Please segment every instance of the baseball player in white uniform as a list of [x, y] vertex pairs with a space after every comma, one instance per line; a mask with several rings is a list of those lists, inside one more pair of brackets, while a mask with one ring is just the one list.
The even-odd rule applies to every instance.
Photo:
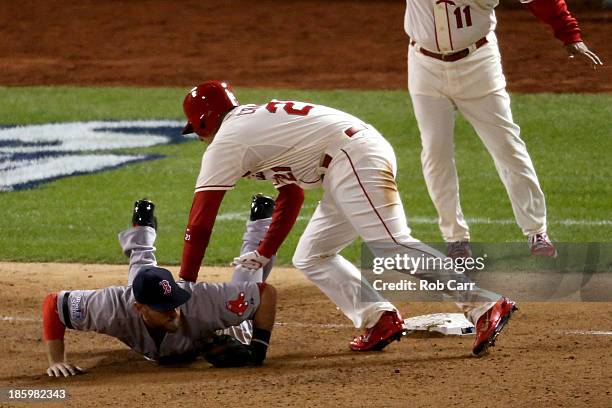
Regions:
[[[460, 207], [458, 180], [454, 159], [453, 133], [455, 112], [459, 111], [470, 122], [492, 156], [497, 170], [509, 196], [517, 223], [528, 238], [532, 254], [539, 256], [555, 256], [557, 251], [547, 235], [545, 199], [525, 144], [520, 137], [520, 128], [514, 123], [495, 34], [496, 18], [494, 9], [498, 4], [498, 0], [406, 0], [405, 30], [410, 38], [408, 57], [408, 85], [422, 140], [422, 167], [428, 189], [439, 216], [439, 225], [444, 239], [448, 244], [448, 255], [452, 257], [471, 257], [469, 229]], [[578, 24], [568, 11], [564, 0], [520, 0], [538, 18], [552, 27], [557, 38], [563, 41], [571, 58], [578, 56], [595, 66], [603, 65], [601, 61], [582, 41]]]
[[[236, 366], [249, 364], [260, 365], [265, 358], [276, 311], [276, 294], [273, 287], [264, 283], [246, 282], [219, 284], [196, 283], [180, 280], [176, 282], [169, 271], [157, 266], [154, 246], [157, 222], [153, 214], [154, 206], [150, 201], [141, 200], [136, 203], [132, 221], [134, 226], [120, 233], [118, 238], [123, 251], [130, 260], [127, 286], [116, 286], [95, 290], [73, 290], [50, 293], [43, 302], [43, 337], [46, 343], [49, 363], [48, 375], [58, 377], [80, 374], [82, 369], [66, 360], [64, 345], [64, 336], [66, 328], [85, 331], [93, 331], [115, 337], [146, 358], [162, 364], [169, 364], [190, 361], [207, 352], [211, 345], [217, 347], [217, 331], [252, 320], [253, 330], [249, 337], [250, 347], [241, 349], [241, 354], [227, 357], [240, 360], [229, 364]], [[255, 245], [263, 238], [266, 228], [257, 227], [270, 222], [269, 218], [255, 223], [245, 236], [254, 241], [244, 244]], [[225, 367], [229, 361], [223, 361]]]
[[[208, 81], [197, 86], [187, 94], [183, 105], [188, 121], [183, 133], [196, 133], [208, 146], [204, 154], [186, 230], [180, 275], [183, 280], [195, 281], [206, 249], [220, 204], [227, 190], [233, 189], [239, 179], [244, 177], [271, 181], [279, 192], [268, 231], [257, 249], [233, 259], [238, 268], [255, 271], [267, 264], [277, 251], [293, 226], [303, 203], [305, 189], [323, 187], [324, 194], [298, 244], [292, 263], [329, 297], [357, 328], [365, 328], [366, 332], [349, 343], [352, 351], [380, 350], [392, 341], [400, 339], [405, 332], [403, 320], [397, 309], [370, 286], [362, 282], [360, 270], [338, 253], [359, 236], [373, 247], [389, 246], [396, 251], [439, 258], [443, 255], [427, 247], [411, 236], [395, 181], [396, 161], [393, 149], [374, 127], [349, 114], [327, 107], [310, 103], [274, 100], [262, 105], [240, 105], [230, 86], [226, 82]], [[476, 289], [458, 303], [477, 326], [477, 337], [472, 351], [479, 356], [492, 344], [514, 310], [514, 302], [499, 295]], [[439, 271], [419, 270], [417, 276], [430, 282], [444, 278]], [[461, 277], [453, 271], [454, 279]]]

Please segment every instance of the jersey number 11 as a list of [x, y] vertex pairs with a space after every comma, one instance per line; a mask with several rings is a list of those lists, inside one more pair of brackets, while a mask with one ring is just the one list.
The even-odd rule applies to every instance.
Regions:
[[[459, 29], [464, 27], [462, 12], [462, 11], [461, 7], [457, 7], [453, 12], [456, 18], [457, 29], [458, 28]], [[465, 26], [467, 27], [472, 26], [472, 22], [471, 15], [470, 6], [467, 6], [463, 7], [463, 13], [465, 16]]]

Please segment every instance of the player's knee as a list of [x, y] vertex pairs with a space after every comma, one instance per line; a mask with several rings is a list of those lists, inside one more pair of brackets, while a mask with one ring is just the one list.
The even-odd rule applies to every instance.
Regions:
[[298, 269], [302, 270], [309, 267], [316, 263], [317, 257], [313, 256], [302, 246], [301, 241], [299, 242], [292, 259], [293, 266]]
[[300, 249], [298, 244], [298, 247], [295, 252], [292, 258], [292, 263], [295, 268], [300, 269], [302, 269], [307, 266], [305, 266], [307, 262], [307, 258], [304, 254]]
[[336, 254], [315, 254], [307, 253], [302, 251], [296, 250], [292, 260], [293, 266], [298, 269], [304, 271], [310, 268], [320, 264], [324, 262], [329, 262], [329, 260], [338, 255]]
[[303, 270], [315, 264], [316, 263], [313, 258], [309, 257], [301, 256], [296, 256], [294, 255], [292, 262], [295, 268], [302, 270]]
[[303, 267], [303, 258], [297, 255], [297, 253], [293, 255], [292, 262], [292, 263], [294, 267], [298, 269], [302, 269]]
[[423, 163], [438, 163], [442, 161], [447, 161], [453, 159], [453, 146], [445, 146], [440, 143], [423, 143], [421, 153], [421, 159]]

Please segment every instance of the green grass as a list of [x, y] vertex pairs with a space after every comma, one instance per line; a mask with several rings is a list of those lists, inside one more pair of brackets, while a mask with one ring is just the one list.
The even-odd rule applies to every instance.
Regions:
[[[158, 260], [163, 264], [179, 264], [181, 255], [182, 237], [204, 146], [201, 142], [190, 141], [186, 143], [126, 151], [164, 154], [164, 159], [141, 163], [97, 174], [65, 178], [28, 190], [0, 194], [0, 260], [120, 263], [125, 262], [116, 241], [116, 234], [129, 224], [133, 200], [146, 196], [157, 202], [159, 219]], [[551, 235], [555, 240], [570, 242], [611, 241], [612, 225], [560, 225], [556, 220], [610, 220], [612, 204], [612, 168], [610, 164], [612, 95], [539, 95], [513, 95], [513, 111], [536, 167], [547, 200]], [[115, 88], [29, 87], [25, 88], [0, 88], [0, 125], [115, 119], [182, 119], [181, 102], [186, 89], [164, 88]], [[420, 142], [407, 91], [310, 91], [251, 89], [237, 89], [242, 103], [262, 103], [272, 98], [304, 100], [332, 106], [354, 114], [375, 125], [391, 142], [395, 149], [399, 164], [398, 183], [409, 219], [436, 215], [426, 190], [420, 167]], [[513, 219], [511, 207], [488, 154], [468, 123], [459, 117], [456, 129], [456, 158], [461, 180], [462, 204], [467, 218]], [[219, 220], [216, 225], [205, 260], [205, 264], [227, 264], [239, 251], [245, 221]], [[247, 215], [251, 194], [258, 192], [275, 194], [269, 183], [243, 180], [234, 191], [228, 192], [220, 213], [241, 212]], [[471, 224], [473, 240], [491, 242], [522, 241], [523, 237], [517, 225]], [[279, 263], [288, 264], [297, 240], [307, 221], [300, 220], [279, 253]], [[430, 223], [412, 223], [413, 235], [424, 241], [439, 241], [437, 225]], [[309, 191], [302, 216], [312, 214], [321, 191]], [[358, 259], [358, 245], [354, 244], [344, 252], [351, 259]]]

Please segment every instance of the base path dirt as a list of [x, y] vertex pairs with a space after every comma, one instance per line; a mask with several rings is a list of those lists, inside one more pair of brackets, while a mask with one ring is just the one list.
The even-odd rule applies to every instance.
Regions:
[[[408, 41], [403, 29], [404, 1], [342, 1], [310, 0], [306, 1], [186, 0], [179, 1], [157, 0], [138, 1], [128, 0], [101, 1], [97, 0], [29, 0], [23, 1], [5, 1], [0, 9], [0, 85], [51, 85], [55, 84], [153, 86], [192, 86], [207, 79], [227, 79], [237, 86], [321, 89], [346, 88], [373, 89], [406, 89], [406, 53]], [[608, 65], [594, 72], [587, 64], [569, 61], [561, 43], [553, 37], [550, 28], [541, 23], [525, 9], [498, 10], [498, 34], [509, 90], [519, 92], [612, 92], [612, 71]], [[588, 44], [605, 62], [612, 63], [612, 49], [609, 44], [612, 21], [612, 11], [587, 10], [570, 1]]]
[[[46, 293], [63, 289], [92, 288], [125, 284], [126, 266], [59, 264], [22, 264], [0, 263], [0, 348], [3, 352], [0, 388], [67, 388], [71, 398], [63, 406], [77, 407], [126, 406], [177, 406], [234, 407], [238, 406], [437, 407], [493, 406], [520, 407], [609, 407], [612, 387], [612, 339], [612, 303], [523, 303], [489, 356], [477, 359], [470, 354], [473, 337], [407, 337], [381, 352], [355, 353], [348, 350], [348, 342], [357, 332], [332, 304], [295, 269], [275, 268], [269, 281], [279, 289], [279, 309], [268, 360], [262, 368], [215, 369], [202, 360], [182, 367], [160, 367], [144, 359], [113, 338], [93, 333], [68, 331], [66, 337], [69, 360], [86, 369], [88, 374], [67, 379], [48, 378], [44, 373], [47, 365], [41, 334], [40, 307]], [[398, 303], [405, 316], [454, 311], [453, 305], [440, 303]], [[224, 281], [230, 278], [230, 268], [204, 268], [200, 275], [207, 280]]]

